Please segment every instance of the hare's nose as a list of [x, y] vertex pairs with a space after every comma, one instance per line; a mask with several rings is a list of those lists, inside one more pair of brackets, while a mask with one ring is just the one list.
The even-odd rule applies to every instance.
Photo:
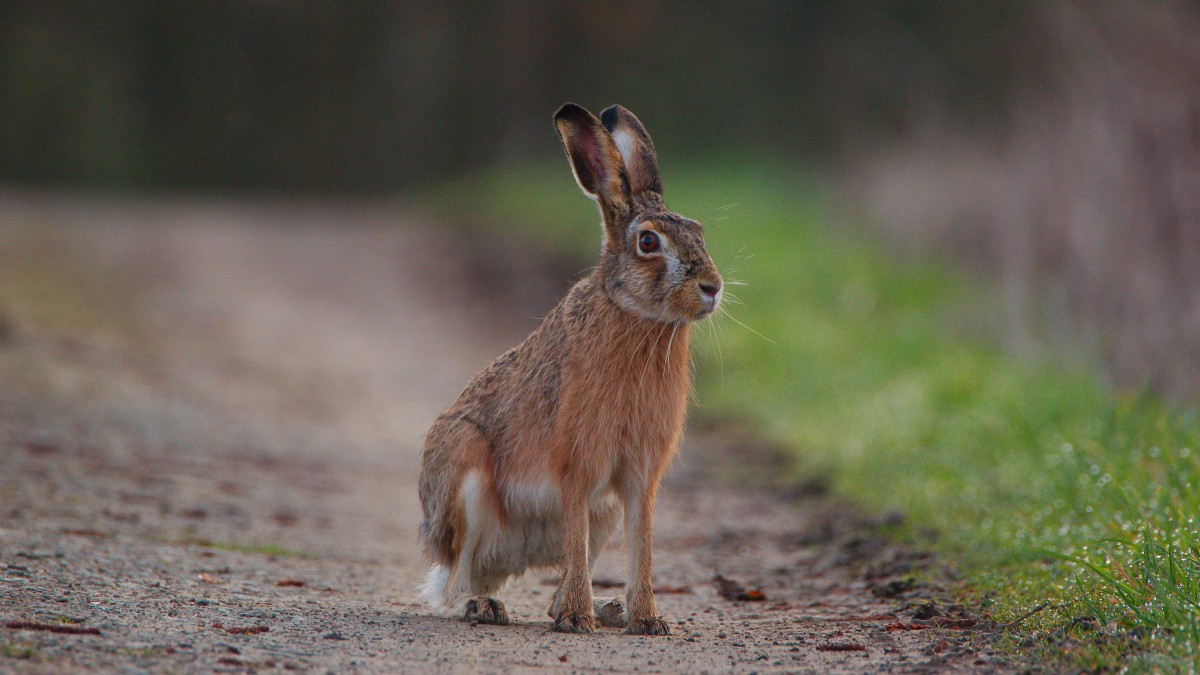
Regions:
[[709, 299], [714, 299], [720, 290], [720, 281], [716, 282], [699, 282], [699, 288], [704, 295]]

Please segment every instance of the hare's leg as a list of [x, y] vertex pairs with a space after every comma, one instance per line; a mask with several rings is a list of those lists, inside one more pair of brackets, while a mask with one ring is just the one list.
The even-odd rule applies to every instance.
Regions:
[[649, 484], [628, 486], [623, 496], [625, 503], [625, 536], [629, 566], [629, 575], [627, 580], [628, 632], [632, 634], [669, 635], [669, 628], [657, 611], [652, 589], [652, 514], [658, 482], [657, 478]]
[[561, 632], [594, 633], [596, 625], [590, 579], [590, 559], [589, 555], [590, 521], [586, 490], [580, 485], [566, 485], [563, 491], [563, 532], [562, 539], [565, 568], [564, 576], [560, 586], [559, 608], [554, 617], [554, 629]]
[[[592, 513], [591, 526], [589, 573], [594, 573], [596, 559], [601, 549], [610, 539], [619, 522], [621, 511], [618, 500], [607, 501]], [[624, 627], [628, 625], [628, 617], [625, 611], [625, 604], [620, 597], [594, 599], [593, 605], [597, 619], [604, 627]]]
[[[619, 521], [620, 515], [619, 503], [614, 500], [604, 502], [590, 514], [589, 533], [589, 576], [594, 576], [596, 558], [604, 546], [610, 539]], [[623, 600], [619, 597], [593, 599], [593, 609], [600, 624], [607, 627], [625, 627], [628, 623]], [[561, 604], [564, 576], [552, 598], [552, 602], [547, 613], [552, 618], [557, 618]]]
[[446, 585], [445, 596], [449, 605], [458, 609], [463, 620], [502, 625], [509, 623], [505, 605], [494, 597], [507, 579], [507, 574], [497, 576], [481, 565], [481, 550], [488, 548], [488, 536], [495, 536], [502, 530], [493, 513], [489, 508], [484, 497], [484, 478], [480, 471], [471, 471], [466, 476], [460, 489], [460, 501], [465, 517], [465, 534], [462, 547]]

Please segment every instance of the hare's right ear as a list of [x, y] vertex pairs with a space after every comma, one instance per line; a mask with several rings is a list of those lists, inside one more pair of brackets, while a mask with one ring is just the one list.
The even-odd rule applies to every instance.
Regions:
[[601, 122], [587, 110], [573, 103], [567, 103], [560, 108], [553, 118], [577, 182], [586, 195], [599, 203], [607, 224], [612, 224], [629, 208], [630, 189], [621, 155], [611, 135]]
[[655, 150], [650, 137], [644, 126], [633, 113], [619, 105], [614, 105], [602, 111], [600, 119], [613, 138], [622, 157], [630, 185], [631, 192], [634, 196], [652, 192], [661, 199], [663, 190]]

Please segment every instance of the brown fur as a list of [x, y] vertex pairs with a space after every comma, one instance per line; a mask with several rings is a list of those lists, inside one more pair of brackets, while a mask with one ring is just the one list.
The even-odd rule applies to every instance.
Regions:
[[[600, 264], [592, 274], [576, 284], [528, 338], [480, 372], [427, 433], [419, 491], [425, 516], [420, 535], [427, 556], [449, 572], [441, 595], [473, 593], [462, 616], [505, 616], [502, 605], [488, 597], [504, 579], [539, 559], [540, 553], [499, 554], [518, 532], [544, 533], [562, 546], [550, 562], [566, 567], [553, 609], [556, 629], [583, 632], [595, 630], [589, 567], [616, 521], [603, 498], [612, 494], [623, 509], [631, 572], [626, 597], [630, 632], [665, 634], [666, 624], [657, 613], [651, 588], [651, 541], [653, 504], [659, 483], [675, 452], [683, 429], [689, 386], [689, 323], [711, 314], [719, 300], [720, 278], [704, 248], [699, 224], [665, 210], [652, 143], [633, 113], [615, 106], [604, 112], [603, 123], [585, 110], [567, 103], [554, 118], [569, 160], [582, 189], [599, 203], [605, 232]], [[659, 256], [638, 251], [638, 240], [650, 232], [662, 242]], [[555, 498], [550, 506], [531, 496], [547, 488]], [[624, 158], [612, 135], [622, 139], [630, 155]], [[462, 494], [469, 475], [477, 492]], [[477, 543], [484, 536], [491, 548]]]

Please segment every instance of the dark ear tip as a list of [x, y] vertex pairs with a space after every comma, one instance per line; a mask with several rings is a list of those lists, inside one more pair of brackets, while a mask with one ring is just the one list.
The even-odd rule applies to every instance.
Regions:
[[613, 105], [601, 111], [600, 118], [603, 125], [610, 131], [614, 130], [618, 122], [621, 106], [617, 105]]
[[586, 109], [572, 102], [567, 102], [562, 105], [554, 115], [555, 122], [565, 119], [575, 118], [576, 119], [585, 119], [591, 115]]

